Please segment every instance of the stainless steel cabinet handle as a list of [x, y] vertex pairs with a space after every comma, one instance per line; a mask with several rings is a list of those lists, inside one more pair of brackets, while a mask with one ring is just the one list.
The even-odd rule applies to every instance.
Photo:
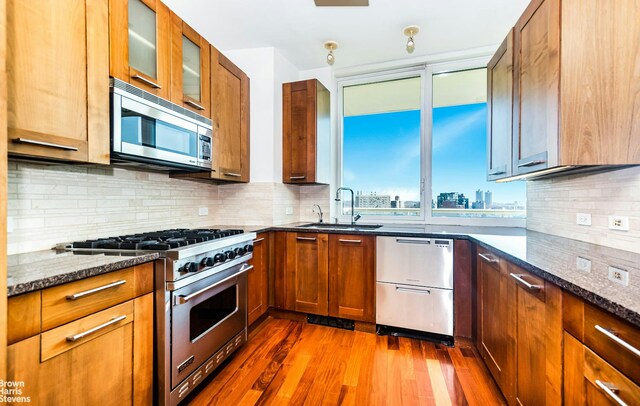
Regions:
[[401, 292], [414, 293], [423, 294], [427, 294], [427, 295], [431, 294], [431, 291], [429, 290], [425, 290], [409, 288], [399, 287], [396, 286], [396, 291]]
[[630, 344], [620, 338], [608, 329], [604, 328], [599, 325], [595, 325], [595, 329], [603, 334], [613, 341], [625, 348], [631, 352], [638, 357], [640, 357], [640, 350], [639, 350]]
[[622, 406], [627, 406], [627, 403], [622, 400], [616, 393], [618, 390], [616, 387], [608, 383], [603, 382], [599, 380], [595, 380], [596, 385], [601, 389], [612, 399], [619, 405]]
[[184, 100], [185, 103], [199, 110], [205, 110], [205, 107], [202, 106], [190, 100]]
[[337, 241], [344, 243], [350, 243], [359, 244], [363, 241], [361, 240], [354, 240], [344, 239], [340, 239]]
[[510, 273], [510, 276], [525, 286], [530, 290], [536, 291], [539, 290], [543, 288], [543, 286], [539, 285], [535, 285], [531, 284], [523, 279], [524, 278], [521, 277], [525, 275], [521, 275]]
[[157, 89], [161, 89], [161, 86], [158, 84], [144, 77], [137, 74], [133, 76], [132, 77], [132, 78], [140, 81], [152, 87]]
[[242, 175], [238, 173], [225, 172], [224, 175], [228, 176], [237, 177], [241, 177]]
[[65, 150], [70, 151], [78, 151], [78, 147], [69, 146], [65, 145], [46, 142], [34, 140], [23, 138], [17, 138], [13, 140], [13, 142], [26, 144], [30, 144], [40, 146], [48, 147]]
[[532, 160], [530, 161], [524, 162], [517, 165], [517, 167], [528, 167], [537, 165], [542, 164], [546, 162], [546, 160]]
[[487, 262], [492, 263], [497, 263], [500, 261], [496, 258], [494, 258], [487, 255], [481, 254], [483, 253], [478, 253], [479, 258], [480, 257]]
[[414, 239], [400, 238], [396, 238], [396, 242], [398, 243], [417, 244], [431, 244], [431, 241], [427, 239]]
[[308, 237], [296, 237], [296, 240], [305, 241], [314, 241], [318, 240], [316, 238]]
[[123, 316], [116, 317], [107, 322], [106, 322], [95, 327], [78, 334], [71, 336], [66, 337], [66, 340], [70, 342], [74, 342], [105, 328], [126, 319], [127, 315], [121, 315]]
[[301, 180], [306, 178], [306, 176], [290, 176], [290, 180]]
[[83, 297], [97, 293], [101, 291], [119, 286], [124, 284], [128, 281], [124, 280], [119, 280], [109, 284], [88, 290], [76, 293], [71, 295], [67, 295], [66, 298], [68, 300], [76, 300]]
[[253, 242], [254, 244], [260, 242], [264, 240], [264, 238], [260, 238], [253, 240]]
[[239, 272], [234, 274], [223, 280], [208, 286], [202, 289], [188, 295], [180, 295], [176, 297], [176, 304], [182, 304], [186, 303], [196, 297], [210, 290], [231, 279], [236, 277], [242, 273], [250, 270], [254, 268], [253, 264], [245, 267], [243, 267]]
[[506, 171], [496, 171], [492, 172], [489, 172], [488, 175], [490, 176], [494, 176], [499, 175], [506, 174]]

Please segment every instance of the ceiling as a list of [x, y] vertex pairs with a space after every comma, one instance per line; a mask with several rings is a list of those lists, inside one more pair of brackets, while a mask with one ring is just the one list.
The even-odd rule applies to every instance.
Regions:
[[[316, 7], [313, 0], [165, 0], [168, 6], [189, 24], [222, 51], [250, 48], [275, 47], [300, 70], [312, 69], [326, 66], [323, 43], [328, 40], [336, 40], [340, 46], [335, 52], [336, 59], [335, 68], [341, 68], [473, 49], [483, 47], [498, 47], [530, 0], [370, 0], [370, 7]], [[422, 31], [415, 37], [416, 47], [415, 52], [409, 56], [405, 49], [406, 38], [401, 30], [407, 25], [418, 25]]]

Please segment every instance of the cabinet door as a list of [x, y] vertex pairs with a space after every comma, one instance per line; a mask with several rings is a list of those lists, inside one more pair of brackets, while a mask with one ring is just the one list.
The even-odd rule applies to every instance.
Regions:
[[249, 77], [223, 55], [218, 52], [215, 48], [211, 47], [213, 101], [212, 105], [214, 126], [214, 159], [212, 177], [220, 179], [238, 182], [249, 182]]
[[317, 80], [311, 80], [283, 84], [283, 183], [315, 183], [316, 173], [316, 96]]
[[253, 243], [253, 257], [250, 263], [254, 267], [248, 273], [248, 321], [249, 325], [265, 313], [268, 307], [268, 277], [269, 257], [270, 233], [259, 233]]
[[167, 6], [158, 0], [109, 0], [110, 75], [168, 100], [170, 96], [171, 54], [171, 13]]
[[107, 79], [108, 75], [108, 0], [87, 1], [83, 0], [35, 1], [8, 0], [7, 5], [7, 66], [8, 150], [11, 154], [81, 162], [109, 163], [109, 92]]
[[375, 293], [376, 289], [375, 266], [375, 236], [331, 234], [329, 238], [329, 267], [330, 271], [329, 282], [329, 315], [331, 316], [375, 323]]
[[171, 52], [172, 64], [171, 81], [172, 85], [171, 98], [173, 102], [211, 119], [210, 74], [210, 44], [176, 15], [172, 13], [172, 41]]
[[533, 0], [515, 26], [514, 44], [515, 56], [514, 77], [513, 174], [518, 175], [558, 165], [558, 153], [559, 79], [560, 43], [559, 0]]
[[515, 314], [514, 309], [515, 295], [513, 283], [509, 283], [506, 274], [506, 265], [502, 259], [484, 250], [479, 249], [478, 256], [478, 281], [480, 316], [479, 326], [480, 352], [487, 366], [509, 403], [513, 403], [515, 387]]
[[518, 404], [525, 406], [530, 405], [557, 405], [562, 403], [562, 321], [561, 300], [562, 294], [560, 288], [509, 263], [510, 284], [515, 284], [516, 298], [515, 302], [517, 317], [516, 352], [517, 363], [516, 388], [516, 397]]
[[488, 100], [487, 159], [487, 180], [491, 181], [511, 176], [512, 170], [511, 162], [512, 158], [513, 89], [513, 29], [496, 52], [487, 67]]
[[328, 235], [311, 233], [287, 233], [286, 240], [286, 258], [285, 281], [286, 309], [320, 315], [328, 315]]

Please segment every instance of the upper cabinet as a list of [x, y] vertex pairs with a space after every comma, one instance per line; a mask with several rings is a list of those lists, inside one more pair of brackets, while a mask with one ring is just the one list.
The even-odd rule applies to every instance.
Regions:
[[12, 155], [78, 162], [109, 163], [109, 99], [108, 76], [109, 71], [108, 0], [65, 0], [55, 1], [35, 0], [31, 1], [8, 0], [7, 7], [7, 67], [8, 151]]
[[[635, 50], [640, 49], [640, 11], [635, 0], [622, 0], [612, 7], [610, 2], [599, 0], [533, 0], [515, 25], [513, 37], [513, 72], [512, 175], [522, 175], [553, 168], [560, 170], [568, 166], [615, 165], [640, 164], [639, 114], [638, 89], [629, 84], [640, 83], [640, 61]], [[511, 117], [503, 102], [509, 98], [505, 75], [508, 79], [509, 39], [501, 46], [488, 67], [489, 95], [489, 179], [494, 180], [509, 174], [500, 174], [502, 165], [508, 162], [509, 156], [497, 149], [508, 145], [502, 141], [505, 129]]]
[[110, 75], [131, 84], [165, 99], [171, 99], [171, 12], [160, 0], [109, 0]]
[[488, 106], [487, 135], [487, 179], [490, 181], [505, 178], [511, 176], [512, 172], [511, 158], [512, 134], [513, 90], [513, 29], [503, 42], [487, 66], [487, 92]]
[[210, 57], [210, 44], [176, 15], [172, 13], [172, 37], [171, 56], [172, 60], [171, 85], [171, 98], [173, 102], [206, 117], [211, 118], [211, 104]]
[[283, 182], [295, 184], [328, 184], [330, 179], [330, 95], [328, 90], [316, 79], [283, 84]]

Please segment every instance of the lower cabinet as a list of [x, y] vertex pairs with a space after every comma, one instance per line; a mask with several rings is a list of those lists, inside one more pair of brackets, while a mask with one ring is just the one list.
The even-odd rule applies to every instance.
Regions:
[[268, 275], [270, 254], [270, 247], [271, 233], [267, 232], [265, 233], [259, 233], [253, 243], [253, 257], [250, 263], [253, 267], [248, 273], [247, 291], [248, 291], [247, 303], [248, 309], [248, 324], [250, 325], [266, 312], [268, 308]]
[[343, 318], [371, 323], [375, 322], [375, 236], [287, 232], [285, 239], [285, 256], [283, 277], [276, 276], [275, 305], [287, 310]]

